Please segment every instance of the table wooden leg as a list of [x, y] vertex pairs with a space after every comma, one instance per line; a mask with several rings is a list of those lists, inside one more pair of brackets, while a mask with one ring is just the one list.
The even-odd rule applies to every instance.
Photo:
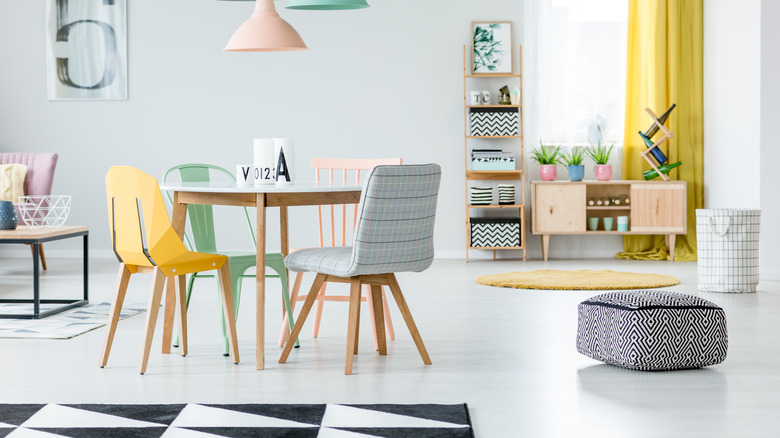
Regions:
[[288, 206], [280, 206], [280, 227], [281, 249], [281, 253], [286, 257], [289, 253], [289, 238], [288, 215]]
[[178, 197], [179, 199], [178, 192], [174, 192], [173, 196], [172, 207], [172, 214], [171, 223], [174, 230], [180, 238], [183, 238], [186, 221], [187, 204], [183, 204], [179, 202]]
[[[289, 238], [288, 215], [288, 206], [279, 206], [280, 222], [280, 235], [281, 253], [286, 257], [289, 253]], [[284, 304], [284, 300], [282, 300], [282, 316], [284, 320], [286, 311]], [[288, 285], [289, 283], [289, 271], [285, 268], [285, 274], [288, 279]]]
[[547, 261], [548, 256], [549, 244], [549, 240], [550, 236], [549, 234], [545, 234], [541, 236], [542, 238], [542, 256], [544, 261]]
[[256, 197], [257, 216], [256, 221], [256, 240], [256, 267], [257, 271], [256, 280], [256, 370], [264, 370], [264, 319], [265, 297], [265, 277], [264, 273], [266, 246], [266, 199], [264, 193], [258, 193]]
[[672, 234], [668, 235], [667, 236], [666, 241], [667, 247], [669, 251], [670, 257], [670, 261], [674, 261], [674, 256], [676, 239], [676, 235]]
[[[174, 324], [174, 317], [176, 309], [175, 277], [168, 277], [166, 283], [163, 329], [162, 350], [162, 354], [169, 354], [171, 350], [172, 335]], [[186, 221], [187, 204], [183, 204], [179, 202], [178, 192], [174, 192], [173, 196], [171, 224], [174, 230], [180, 238], [183, 238]]]

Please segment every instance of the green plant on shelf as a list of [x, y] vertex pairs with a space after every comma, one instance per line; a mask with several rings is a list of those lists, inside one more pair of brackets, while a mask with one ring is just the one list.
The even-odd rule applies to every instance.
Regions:
[[589, 156], [596, 164], [603, 165], [609, 164], [608, 163], [614, 144], [608, 146], [600, 143], [594, 147], [591, 142], [590, 148], [589, 146], [586, 151]]
[[586, 151], [583, 147], [573, 147], [568, 153], [564, 152], [561, 153], [562, 161], [567, 165], [583, 165], [584, 158]]
[[559, 162], [561, 154], [561, 146], [544, 145], [542, 143], [540, 139], [540, 145], [539, 149], [535, 148], [531, 151], [531, 158], [539, 164], [542, 165], [555, 165]]

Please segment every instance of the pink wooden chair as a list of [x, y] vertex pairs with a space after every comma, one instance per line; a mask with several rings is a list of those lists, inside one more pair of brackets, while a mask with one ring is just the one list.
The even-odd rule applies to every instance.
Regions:
[[[374, 159], [348, 159], [312, 158], [312, 167], [315, 171], [315, 180], [318, 185], [321, 181], [321, 173], [327, 172], [329, 185], [333, 185], [340, 175], [342, 185], [352, 184], [360, 185], [361, 171], [368, 171], [379, 165], [402, 165], [402, 158]], [[320, 247], [325, 247], [325, 228], [329, 228], [330, 239], [329, 246], [333, 247], [352, 245], [352, 235], [357, 218], [357, 204], [352, 204], [351, 215], [347, 215], [348, 209], [347, 205], [335, 206], [318, 206], [319, 243]], [[325, 301], [337, 301], [348, 302], [350, 297], [346, 295], [326, 295], [326, 282], [321, 288], [316, 299], [317, 303], [312, 333], [313, 337], [317, 338], [321, 319], [323, 306]], [[385, 324], [389, 338], [394, 341], [395, 336], [384, 287], [382, 287], [382, 295]], [[291, 305], [294, 309], [296, 302], [305, 300], [307, 295], [299, 296], [303, 273], [297, 271], [291, 295]], [[279, 346], [283, 346], [289, 334], [289, 327], [285, 316], [279, 340]], [[375, 328], [372, 332], [375, 348], [379, 349], [374, 313], [368, 312], [371, 324]], [[371, 289], [369, 285], [364, 285], [365, 296], [361, 296], [361, 300], [373, 306], [371, 298]], [[330, 218], [325, 217], [327, 223], [323, 222], [323, 208], [330, 208]], [[337, 228], [340, 228], [341, 240], [337, 241]], [[336, 212], [340, 209], [340, 215]], [[348, 238], [348, 228], [350, 233]], [[352, 175], [351, 179], [348, 174]]]
[[[50, 195], [52, 187], [55, 168], [58, 160], [58, 155], [54, 153], [0, 153], [0, 164], [23, 164], [27, 166], [27, 171], [24, 182], [24, 195]], [[43, 246], [40, 244], [39, 251], [41, 263], [41, 267], [46, 271], [47, 267]], [[14, 200], [19, 224], [24, 225], [18, 205]]]

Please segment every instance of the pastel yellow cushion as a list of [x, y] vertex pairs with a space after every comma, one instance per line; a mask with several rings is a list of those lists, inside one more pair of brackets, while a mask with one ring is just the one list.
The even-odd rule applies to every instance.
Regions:
[[4, 164], [0, 166], [0, 201], [7, 201], [18, 202], [18, 196], [24, 196], [24, 182], [27, 171], [27, 166], [23, 164]]

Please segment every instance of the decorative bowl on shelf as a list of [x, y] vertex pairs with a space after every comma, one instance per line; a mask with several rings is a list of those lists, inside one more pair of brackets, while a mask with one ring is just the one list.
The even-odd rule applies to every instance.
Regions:
[[71, 195], [46, 195], [42, 196], [20, 196], [18, 204], [22, 220], [26, 225], [32, 228], [47, 227], [58, 227], [64, 224], [69, 214], [71, 205]]

